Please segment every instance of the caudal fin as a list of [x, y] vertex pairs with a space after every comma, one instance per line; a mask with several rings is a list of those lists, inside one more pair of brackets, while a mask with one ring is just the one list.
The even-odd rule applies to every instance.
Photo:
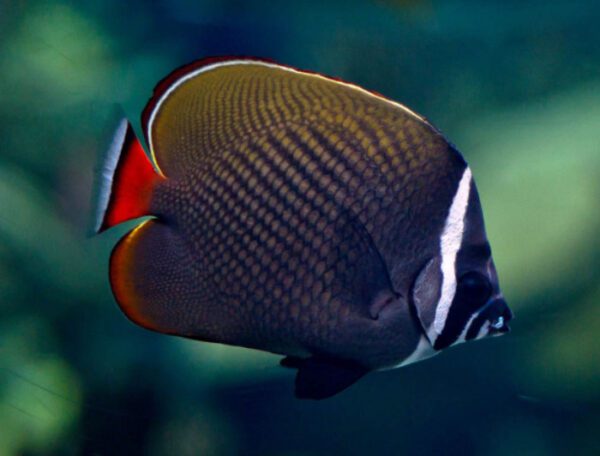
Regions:
[[97, 198], [94, 225], [94, 232], [99, 233], [119, 223], [149, 214], [150, 203], [154, 187], [164, 178], [157, 174], [145, 153], [129, 122], [124, 118], [119, 123], [110, 146], [105, 156], [99, 172], [97, 187]]

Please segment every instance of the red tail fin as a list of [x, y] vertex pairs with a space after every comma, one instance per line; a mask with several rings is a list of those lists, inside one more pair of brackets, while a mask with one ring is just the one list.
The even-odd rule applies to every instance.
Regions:
[[124, 118], [120, 123], [113, 137], [112, 143], [105, 158], [101, 171], [100, 180], [98, 187], [98, 198], [95, 225], [95, 232], [100, 232], [122, 222], [149, 214], [150, 203], [154, 187], [163, 178], [157, 174], [146, 155], [129, 122]]

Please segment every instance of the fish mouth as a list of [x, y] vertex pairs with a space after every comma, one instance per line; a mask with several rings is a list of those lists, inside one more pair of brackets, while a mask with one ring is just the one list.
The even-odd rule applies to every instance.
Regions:
[[494, 299], [486, 306], [490, 309], [492, 316], [491, 314], [488, 320], [488, 335], [493, 336], [505, 334], [511, 331], [511, 329], [508, 323], [515, 317], [507, 304], [504, 298], [501, 296]]

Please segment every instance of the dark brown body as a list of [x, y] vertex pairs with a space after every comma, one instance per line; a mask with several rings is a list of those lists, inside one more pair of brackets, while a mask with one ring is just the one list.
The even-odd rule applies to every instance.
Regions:
[[[409, 293], [415, 272], [435, 253], [436, 245], [457, 182], [465, 165], [462, 159], [430, 125], [406, 109], [361, 90], [320, 77], [288, 74], [257, 66], [240, 73], [233, 67], [221, 69], [184, 83], [156, 108], [149, 139], [159, 167], [167, 178], [156, 188], [150, 210], [158, 218], [143, 227], [145, 235], [135, 244], [137, 271], [131, 277], [146, 317], [137, 322], [154, 329], [201, 339], [251, 347], [289, 355], [317, 354], [352, 360], [372, 369], [395, 364], [413, 351], [422, 333], [410, 310]], [[375, 316], [369, 307], [382, 293], [402, 295], [402, 307]]]

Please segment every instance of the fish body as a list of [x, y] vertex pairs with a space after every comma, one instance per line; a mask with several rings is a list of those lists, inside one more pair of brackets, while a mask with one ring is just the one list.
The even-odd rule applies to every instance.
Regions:
[[109, 152], [97, 218], [99, 231], [131, 218], [152, 215], [118, 242], [110, 259], [110, 279], [116, 300], [130, 320], [152, 330], [201, 340], [249, 347], [286, 355], [282, 365], [299, 369], [295, 388], [299, 397], [321, 398], [337, 393], [369, 371], [392, 368], [422, 359], [458, 342], [506, 331], [511, 314], [501, 295], [485, 232], [479, 199], [468, 166], [456, 149], [427, 121], [404, 106], [351, 84], [257, 59], [208, 59], [177, 70], [158, 85], [141, 118], [152, 160], [151, 165], [127, 121], [122, 121]]

